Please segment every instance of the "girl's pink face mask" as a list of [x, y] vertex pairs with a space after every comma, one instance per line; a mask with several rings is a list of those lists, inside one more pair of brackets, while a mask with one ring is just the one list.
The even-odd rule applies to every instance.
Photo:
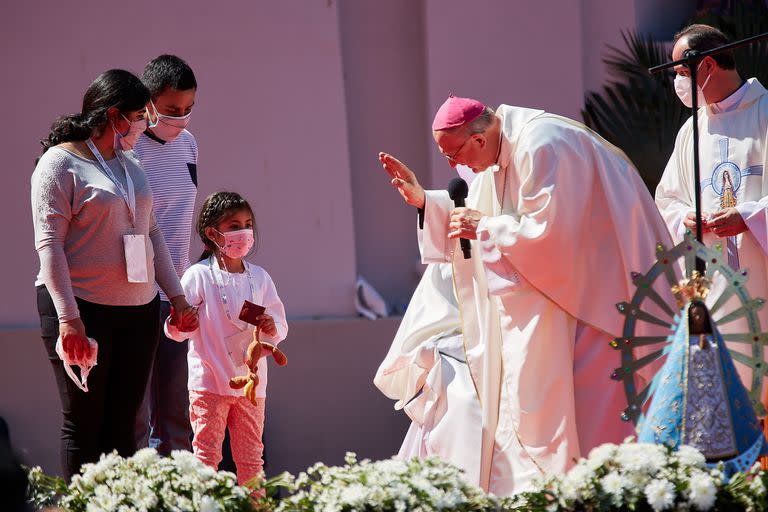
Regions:
[[224, 237], [224, 245], [219, 245], [215, 242], [223, 254], [228, 257], [234, 259], [240, 259], [246, 256], [250, 251], [254, 244], [254, 236], [252, 227], [240, 230], [225, 232], [217, 232]]

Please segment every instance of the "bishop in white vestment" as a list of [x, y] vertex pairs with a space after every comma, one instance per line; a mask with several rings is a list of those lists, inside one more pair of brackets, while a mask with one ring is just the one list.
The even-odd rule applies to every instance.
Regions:
[[[614, 305], [632, 296], [631, 270], [644, 272], [653, 262], [657, 242], [669, 245], [669, 234], [645, 186], [623, 153], [579, 123], [539, 110], [502, 105], [495, 112], [472, 99], [450, 97], [439, 110], [433, 124], [433, 136], [452, 166], [463, 163], [479, 174], [471, 185], [465, 208], [455, 208], [446, 191], [425, 191], [406, 166], [387, 153], [379, 156], [394, 185], [408, 203], [423, 209], [423, 228], [419, 230], [420, 247], [424, 263], [451, 263], [465, 356], [482, 411], [479, 483], [483, 488], [500, 496], [526, 490], [535, 476], [565, 472], [576, 458], [602, 442], [620, 442], [633, 428], [618, 418], [626, 404], [622, 389], [608, 378], [619, 359], [608, 343], [621, 333], [622, 319]], [[471, 239], [471, 259], [464, 259], [456, 244], [458, 236]]]

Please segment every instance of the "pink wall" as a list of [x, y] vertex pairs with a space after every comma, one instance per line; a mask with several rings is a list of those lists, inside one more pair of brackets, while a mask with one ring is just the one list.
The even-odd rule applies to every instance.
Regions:
[[[0, 3], [0, 91], [6, 112], [0, 133], [4, 170], [0, 198], [0, 217], [4, 222], [0, 353], [13, 355], [0, 361], [0, 416], [8, 417], [24, 448], [54, 468], [58, 403], [38, 335], [33, 283], [38, 266], [34, 250], [29, 201], [29, 181], [40, 140], [57, 114], [75, 111], [90, 80], [109, 67], [123, 67], [140, 73], [145, 63], [159, 53], [173, 52], [187, 59], [196, 72], [200, 86], [191, 128], [200, 143], [200, 200], [214, 190], [232, 188], [252, 199], [262, 238], [262, 249], [254, 259], [271, 271], [291, 318], [345, 316], [344, 320], [296, 322], [286, 350], [303, 358], [287, 372], [275, 373], [272, 398], [275, 426], [270, 443], [286, 452], [289, 445], [302, 448], [279, 464], [292, 468], [350, 447], [381, 457], [396, 449], [405, 418], [369, 384], [378, 361], [384, 356], [397, 319], [369, 323], [351, 318], [354, 277], [363, 273], [392, 303], [406, 300], [415, 284], [416, 252], [413, 210], [402, 205], [376, 162], [376, 151], [385, 150], [404, 157], [427, 186], [444, 187], [453, 174], [432, 143], [429, 127], [433, 113], [449, 92], [477, 97], [495, 106], [501, 103], [538, 107], [578, 119], [585, 90], [599, 88], [606, 76], [602, 63], [606, 43], [620, 44], [620, 30], [640, 23], [652, 29], [664, 7], [687, 5], [693, 0], [539, 0], [535, 2], [516, 0], [231, 0], [224, 2], [129, 2], [29, 0]], [[303, 428], [309, 421], [322, 435], [319, 440], [285, 427]], [[323, 381], [313, 402], [306, 407], [306, 386]], [[345, 409], [361, 413], [342, 419]]]
[[350, 171], [337, 7], [325, 1], [258, 2], [237, 0], [221, 4], [210, 2], [170, 3], [141, 0], [122, 4], [90, 0], [77, 3], [77, 9], [61, 2], [34, 0], [0, 7], [3, 81], [0, 85], [6, 105], [8, 122], [1, 129], [6, 181], [0, 192], [0, 217], [7, 220], [3, 284], [8, 298], [0, 312], [0, 325], [31, 325], [37, 323], [32, 284], [39, 265], [34, 251], [29, 200], [29, 181], [40, 140], [58, 113], [78, 111], [83, 92], [95, 75], [111, 67], [122, 67], [140, 73], [145, 63], [159, 53], [170, 52], [186, 58], [195, 70], [200, 88], [190, 128], [200, 142], [200, 200], [214, 190], [234, 189], [252, 200], [262, 238], [261, 250], [254, 259], [271, 272], [291, 316], [351, 314], [356, 261], [350, 190]]
[[346, 1], [338, 4], [340, 20], [349, 138], [356, 248], [358, 271], [391, 302], [397, 305], [407, 302], [418, 278], [419, 257], [415, 233], [415, 210], [405, 205], [399, 195], [389, 184], [389, 178], [378, 163], [377, 154], [381, 151], [391, 152], [418, 172], [421, 179], [428, 177], [427, 158], [430, 148], [422, 142], [429, 127], [423, 120], [426, 110], [426, 72], [424, 64], [424, 22], [421, 2], [410, 0]]
[[[139, 72], [150, 58], [167, 51], [187, 58], [199, 78], [198, 102], [190, 128], [200, 142], [200, 200], [214, 190], [232, 188], [252, 199], [262, 236], [262, 251], [253, 259], [272, 272], [291, 317], [352, 316], [352, 295], [355, 276], [361, 273], [393, 304], [405, 303], [417, 279], [413, 212], [392, 192], [376, 161], [376, 151], [387, 150], [407, 160], [428, 187], [444, 187], [453, 175], [431, 141], [429, 125], [433, 112], [450, 92], [478, 97], [492, 105], [507, 103], [542, 108], [578, 119], [584, 92], [603, 84], [605, 44], [620, 44], [620, 30], [640, 22], [651, 29], [659, 16], [639, 0], [522, 1], [494, 0], [342, 0], [230, 1], [225, 8], [211, 3], [160, 3], [141, 0], [123, 5], [85, 0], [74, 9], [54, 0], [33, 0], [0, 7], [0, 62], [6, 78], [0, 85], [10, 116], [0, 130], [6, 161], [6, 180], [0, 192], [0, 213], [7, 222], [3, 284], [13, 298], [0, 308], [0, 327], [36, 325], [32, 285], [38, 264], [34, 251], [28, 197], [30, 176], [40, 140], [57, 114], [78, 110], [81, 96], [91, 79], [108, 67], [123, 67]], [[676, 0], [673, 4], [687, 6], [691, 0]]]
[[[494, 107], [502, 103], [542, 109], [581, 121], [580, 112], [586, 87], [597, 87], [605, 77], [600, 58], [606, 42], [616, 43], [621, 28], [629, 26], [634, 22], [633, 1], [583, 0], [578, 2], [557, 0], [539, 0], [535, 2], [480, 0], [469, 2], [461, 0], [425, 0], [426, 14], [429, 119], [449, 93], [476, 98]], [[443, 188], [454, 175], [429, 137], [433, 185]]]

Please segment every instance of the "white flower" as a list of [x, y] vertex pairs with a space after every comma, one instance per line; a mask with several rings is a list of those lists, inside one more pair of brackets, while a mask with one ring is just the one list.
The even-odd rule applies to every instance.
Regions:
[[616, 455], [617, 461], [621, 467], [629, 471], [634, 471], [641, 470], [644, 466], [644, 462], [643, 460], [644, 456], [642, 448], [636, 444], [624, 444], [619, 447]]
[[383, 460], [378, 463], [378, 468], [381, 472], [386, 473], [390, 473], [399, 474], [407, 472], [408, 468], [407, 463], [402, 460], [393, 458], [391, 459]]
[[714, 504], [716, 499], [717, 491], [714, 480], [709, 475], [700, 471], [698, 471], [691, 476], [689, 483], [689, 500], [698, 510], [709, 510]]
[[761, 477], [757, 476], [751, 481], [749, 485], [750, 489], [756, 496], [761, 497], [766, 493], [766, 489]]
[[601, 479], [601, 485], [604, 491], [613, 496], [612, 500], [616, 506], [620, 504], [624, 489], [628, 487], [630, 484], [627, 478], [614, 471], [610, 472]]
[[647, 474], [641, 471], [634, 471], [625, 473], [625, 477], [629, 480], [630, 484], [630, 488], [644, 489], [648, 482], [652, 479]]
[[144, 466], [149, 466], [154, 463], [159, 457], [156, 450], [152, 448], [144, 448], [137, 451], [131, 458], [135, 463]]
[[578, 488], [585, 487], [594, 476], [593, 472], [584, 461], [581, 461], [572, 468], [567, 474], [566, 479], [573, 485]]
[[587, 460], [587, 464], [590, 469], [594, 470], [602, 466], [613, 459], [616, 455], [618, 449], [616, 445], [610, 443], [606, 443], [592, 449], [589, 454]]
[[122, 460], [117, 456], [115, 452], [108, 454], [102, 454], [98, 462], [94, 464], [84, 464], [81, 469], [83, 483], [87, 485], [94, 485], [102, 481], [106, 478], [108, 471], [119, 463]]
[[573, 485], [570, 481], [566, 480], [561, 483], [559, 487], [560, 494], [562, 498], [568, 501], [576, 501], [580, 499], [580, 495], [577, 487]]
[[644, 492], [649, 505], [656, 511], [665, 510], [673, 505], [675, 498], [675, 489], [673, 484], [667, 480], [663, 480], [654, 479], [645, 487]]
[[138, 507], [142, 507], [148, 510], [157, 505], [157, 496], [147, 485], [138, 489], [133, 497], [133, 501], [135, 502]]
[[190, 452], [182, 450], [174, 450], [171, 454], [172, 461], [175, 461], [180, 472], [191, 476], [196, 474], [202, 470], [203, 463], [193, 454]]
[[344, 488], [341, 493], [341, 499], [344, 504], [352, 506], [356, 506], [363, 505], [365, 502], [368, 494], [368, 490], [365, 486], [358, 484], [351, 485]]
[[663, 446], [654, 444], [622, 444], [618, 450], [616, 456], [619, 465], [629, 472], [643, 472], [649, 475], [654, 475], [668, 464], [666, 450]]
[[706, 460], [703, 454], [696, 449], [688, 445], [681, 445], [678, 450], [674, 453], [674, 457], [679, 461], [681, 465], [702, 468], [706, 467]]
[[463, 504], [467, 501], [462, 494], [458, 490], [454, 489], [448, 492], [440, 493], [435, 500], [435, 507], [440, 510], [442, 509], [449, 510], [455, 510], [459, 505]]

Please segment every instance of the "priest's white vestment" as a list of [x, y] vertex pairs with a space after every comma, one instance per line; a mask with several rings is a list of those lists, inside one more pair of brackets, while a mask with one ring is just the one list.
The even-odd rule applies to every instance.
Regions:
[[566, 472], [573, 460], [601, 442], [619, 442], [633, 429], [618, 418], [626, 404], [621, 386], [608, 379], [619, 358], [608, 346], [613, 337], [620, 335], [623, 318], [616, 312], [615, 303], [629, 299], [634, 291], [629, 272], [647, 270], [654, 261], [656, 243], [669, 243], [669, 235], [647, 189], [623, 153], [579, 123], [543, 111], [502, 105], [495, 114], [503, 121], [499, 164], [480, 173], [471, 185], [466, 205], [485, 214], [477, 229], [478, 240], [472, 242], [472, 259], [464, 259], [456, 241], [447, 239], [450, 211], [455, 207], [445, 191], [426, 191], [423, 228], [418, 231], [423, 263], [451, 262], [466, 360], [482, 411], [482, 441], [480, 455], [480, 486], [500, 496], [525, 490], [537, 475]]
[[[735, 197], [737, 208], [749, 230], [735, 237], [721, 239], [709, 231], [704, 234], [703, 241], [709, 248], [721, 243], [724, 258], [733, 266], [748, 270], [749, 276], [746, 286], [751, 296], [768, 299], [768, 181], [765, 176], [765, 169], [768, 164], [768, 91], [755, 79], [751, 78], [734, 95], [717, 104], [702, 107], [699, 111], [699, 140], [700, 172], [703, 214], [713, 214], [721, 209], [723, 198], [731, 194]], [[682, 221], [688, 213], [694, 211], [694, 190], [692, 122], [691, 117], [679, 131], [673, 152], [656, 191], [656, 203], [676, 243], [681, 240], [687, 230]], [[719, 326], [722, 333], [746, 331], [746, 322], [736, 322]], [[745, 384], [749, 389], [751, 380], [751, 370], [741, 364], [736, 366]], [[719, 296], [724, 283], [713, 282], [713, 290], [707, 301], [711, 305]], [[758, 314], [763, 332], [768, 330], [768, 307], [763, 307]], [[716, 320], [739, 305], [732, 299], [719, 313], [714, 315]], [[750, 346], [729, 342], [729, 347], [748, 354]]]

